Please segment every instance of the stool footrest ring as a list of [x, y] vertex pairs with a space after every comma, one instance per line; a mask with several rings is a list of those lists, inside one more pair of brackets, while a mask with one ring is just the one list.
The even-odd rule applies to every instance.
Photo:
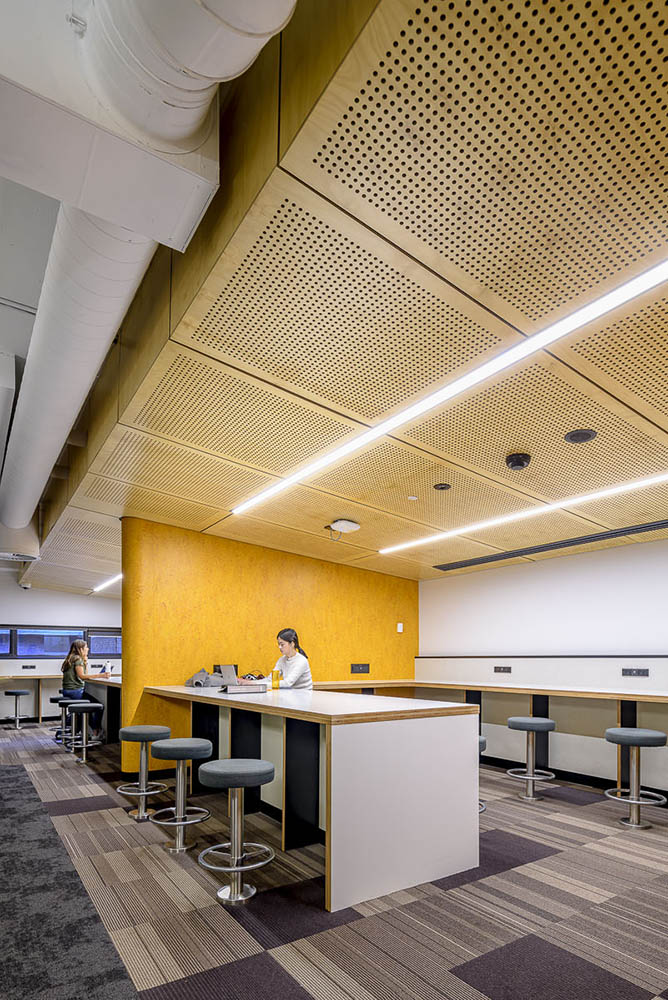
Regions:
[[514, 768], [506, 770], [506, 774], [512, 778], [524, 781], [534, 781], [541, 782], [555, 779], [554, 773], [540, 769], [536, 769], [532, 774], [528, 774], [526, 768]]
[[479, 813], [482, 813], [487, 810], [487, 806], [485, 802], [479, 801]]
[[160, 793], [166, 790], [168, 786], [164, 783], [160, 782], [149, 782], [144, 790], [140, 789], [138, 782], [131, 782], [117, 787], [116, 791], [124, 796], [133, 797], [143, 797]]
[[[179, 818], [176, 813], [176, 809], [170, 806], [156, 811], [150, 818], [150, 822], [155, 823], [157, 825], [171, 827], [180, 827], [199, 823], [208, 819], [211, 814], [209, 810], [200, 807], [192, 806], [186, 806], [186, 816]], [[169, 818], [159, 819], [160, 814], [169, 814]]]
[[629, 788], [615, 788], [604, 791], [605, 797], [629, 805], [635, 805], [658, 806], [664, 805], [668, 801], [665, 796], [658, 793], [649, 791], [642, 789], [639, 793], [639, 798], [631, 798], [631, 794]]
[[[206, 860], [207, 855], [213, 853], [220, 854], [232, 861], [232, 857], [230, 853], [231, 843], [227, 842], [207, 848], [198, 855], [198, 862], [204, 867], [211, 870], [227, 873], [245, 872], [263, 867], [274, 859], [275, 853], [273, 849], [266, 845], [252, 842], [245, 842], [242, 847], [243, 853], [238, 865], [229, 864], [217, 865]], [[246, 859], [254, 857], [261, 854], [261, 860], [247, 862]], [[249, 848], [257, 848], [253, 852]]]
[[81, 740], [77, 739], [77, 740], [68, 739], [67, 742], [72, 749], [91, 749], [92, 747], [101, 745], [102, 741], [100, 740], [90, 740], [84, 744]]

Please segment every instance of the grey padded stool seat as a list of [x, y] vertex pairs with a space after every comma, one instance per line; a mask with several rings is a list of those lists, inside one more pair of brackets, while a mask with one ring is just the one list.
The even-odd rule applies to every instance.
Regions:
[[167, 785], [161, 782], [148, 781], [148, 745], [156, 740], [167, 739], [171, 737], [171, 731], [169, 727], [156, 725], [136, 725], [121, 728], [119, 732], [119, 741], [136, 742], [140, 743], [140, 758], [137, 782], [131, 782], [117, 787], [116, 791], [127, 797], [134, 797], [138, 799], [137, 807], [129, 811], [129, 815], [139, 822], [146, 820], [154, 813], [154, 809], [147, 809], [146, 803], [147, 797], [166, 791]]
[[212, 744], [209, 740], [198, 738], [172, 738], [154, 741], [151, 748], [152, 756], [157, 759], [172, 760], [176, 762], [175, 806], [157, 810], [148, 820], [160, 826], [175, 827], [174, 841], [165, 848], [171, 853], [182, 853], [194, 847], [194, 843], [186, 844], [185, 831], [187, 826], [199, 823], [209, 818], [210, 811], [200, 807], [188, 806], [186, 800], [187, 778], [187, 760], [202, 760], [212, 756]]
[[549, 718], [528, 716], [530, 717], [510, 717], [507, 721], [508, 728], [526, 732], [526, 768], [509, 768], [506, 773], [513, 778], [525, 781], [525, 793], [518, 796], [523, 800], [531, 802], [540, 801], [543, 797], [535, 794], [535, 782], [551, 781], [555, 777], [552, 772], [535, 768], [535, 733], [552, 732], [555, 728], [555, 722]]
[[[481, 754], [486, 750], [487, 742], [486, 737], [479, 735], [479, 754]], [[486, 803], [479, 800], [479, 813], [483, 813], [486, 809]]]
[[609, 798], [629, 804], [629, 815], [618, 821], [624, 826], [637, 829], [648, 829], [652, 824], [640, 819], [640, 805], [660, 806], [666, 803], [666, 797], [655, 792], [641, 789], [640, 774], [640, 747], [662, 747], [666, 745], [667, 735], [660, 731], [629, 727], [620, 728], [610, 728], [605, 731], [605, 741], [630, 748], [629, 769], [629, 789], [617, 788], [606, 790], [604, 794]]
[[21, 729], [20, 720], [29, 717], [24, 715], [20, 715], [20, 697], [27, 696], [32, 692], [26, 689], [8, 689], [4, 691], [4, 695], [11, 697], [13, 696], [15, 700], [14, 711], [14, 715], [8, 717], [8, 721], [14, 721], [16, 730]]
[[[72, 734], [69, 742], [72, 750], [81, 749], [81, 756], [75, 758], [77, 763], [87, 763], [87, 751], [93, 747], [100, 745], [101, 741], [89, 739], [89, 733], [88, 718], [91, 713], [98, 711], [103, 712], [104, 705], [84, 700], [71, 701], [67, 707], [67, 711], [71, 718]], [[81, 729], [77, 738], [75, 727], [75, 720], [78, 716], [81, 720]]]
[[[250, 870], [261, 868], [273, 860], [275, 853], [270, 847], [258, 843], [244, 842], [244, 789], [257, 787], [273, 781], [275, 772], [274, 765], [264, 760], [242, 758], [211, 761], [200, 766], [198, 773], [200, 783], [208, 787], [229, 791], [230, 813], [230, 842], [214, 845], [201, 852], [197, 860], [206, 869], [230, 874], [230, 884], [219, 889], [216, 897], [225, 904], [244, 903], [256, 893], [255, 887], [243, 882], [243, 874]], [[213, 864], [207, 857], [212, 854], [221, 854], [226, 860], [225, 864]]]

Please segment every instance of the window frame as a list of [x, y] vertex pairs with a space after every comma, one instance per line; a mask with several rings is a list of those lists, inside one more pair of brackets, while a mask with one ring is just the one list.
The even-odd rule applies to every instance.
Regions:
[[[82, 637], [88, 644], [90, 634], [100, 635], [105, 634], [122, 636], [122, 628], [101, 627], [76, 625], [76, 626], [16, 623], [0, 623], [0, 630], [9, 630], [9, 652], [0, 652], [0, 660], [18, 659], [35, 660], [52, 660], [63, 659], [65, 655], [48, 653], [22, 654], [18, 652], [18, 630], [44, 631], [57, 630], [65, 633], [82, 632]], [[92, 654], [96, 656], [102, 656], [106, 658], [121, 659], [122, 655], [113, 657], [103, 654]]]

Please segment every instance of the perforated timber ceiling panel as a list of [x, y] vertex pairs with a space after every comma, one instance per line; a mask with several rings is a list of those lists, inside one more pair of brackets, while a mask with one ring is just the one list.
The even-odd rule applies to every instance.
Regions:
[[[369, 554], [373, 551], [342, 539], [335, 542], [330, 539], [329, 534], [320, 528], [317, 533], [303, 530], [261, 520], [255, 517], [242, 515], [227, 517], [207, 530], [205, 533], [302, 555], [334, 562], [349, 563]], [[350, 534], [347, 539], [355, 539]]]
[[248, 216], [218, 262], [174, 335], [175, 339], [352, 416], [373, 421], [443, 384], [520, 339], [516, 332], [282, 172], [278, 169], [264, 188]]
[[[405, 431], [405, 435], [450, 458], [460, 461], [535, 497], [553, 501], [590, 492], [620, 483], [659, 474], [668, 470], [668, 440], [665, 434], [550, 358], [542, 362], [531, 359], [522, 366], [501, 375]], [[523, 451], [534, 457], [527, 468], [513, 473], [505, 465], [506, 454]], [[594, 428], [598, 436], [584, 444], [570, 444], [564, 440], [565, 433], [576, 428]], [[633, 493], [619, 499], [619, 511], [629, 510], [627, 524], [632, 524]], [[604, 526], [607, 522], [593, 504], [586, 515]], [[665, 516], [658, 506], [652, 519]]]
[[668, 431], [668, 299], [664, 286], [629, 303], [625, 308], [616, 310], [609, 319], [605, 318], [580, 330], [552, 348], [552, 352], [654, 422]]
[[120, 523], [118, 519], [102, 514], [80, 510], [67, 506], [56, 522], [40, 552], [40, 562], [29, 563], [21, 578], [21, 582], [28, 582], [35, 586], [57, 586], [59, 579], [71, 586], [76, 577], [72, 571], [83, 571], [78, 589], [82, 592], [88, 592], [91, 579], [96, 586], [121, 571]]
[[263, 489], [276, 480], [245, 467], [123, 426], [118, 424], [91, 466], [90, 471], [112, 479], [220, 508], [229, 509], [250, 495]]
[[167, 343], [130, 404], [121, 416], [122, 422], [154, 435], [275, 474], [283, 474], [321, 452], [327, 451], [359, 431], [359, 427], [345, 418], [322, 410], [285, 392], [174, 343]]
[[84, 478], [72, 498], [72, 505], [80, 508], [102, 512], [118, 517], [133, 516], [161, 522], [200, 531], [221, 519], [228, 511], [224, 509], [193, 502], [168, 494], [142, 488], [89, 473]]
[[525, 329], [540, 324], [663, 258], [668, 237], [665, 54], [666, 11], [662, 1], [562, 3], [471, 0], [417, 4], [402, 0], [382, 1], [283, 160], [283, 165], [352, 213]]

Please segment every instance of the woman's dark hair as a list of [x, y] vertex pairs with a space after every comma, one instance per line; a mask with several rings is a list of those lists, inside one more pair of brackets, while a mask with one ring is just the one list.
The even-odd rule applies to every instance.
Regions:
[[83, 639], [76, 639], [71, 644], [69, 652], [62, 665], [61, 669], [63, 672], [73, 663], [76, 658], [84, 659], [84, 649], [86, 644]]
[[291, 628], [286, 628], [279, 631], [277, 635], [277, 639], [281, 639], [287, 642], [294, 643], [296, 649], [300, 653], [308, 660], [308, 657], [304, 650], [300, 646], [297, 632]]

